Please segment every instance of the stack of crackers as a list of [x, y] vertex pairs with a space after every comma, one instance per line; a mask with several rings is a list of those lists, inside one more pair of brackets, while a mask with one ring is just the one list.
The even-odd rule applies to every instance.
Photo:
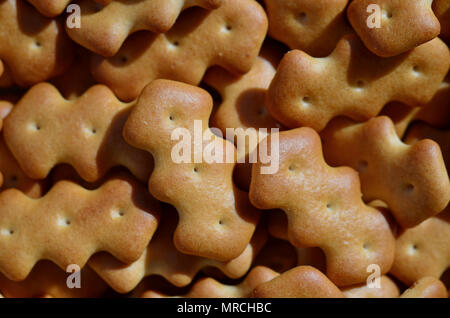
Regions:
[[450, 51], [450, 0], [401, 1], [397, 0], [0, 0], [0, 294], [4, 297], [261, 297], [265, 298], [368, 297], [420, 297], [447, 298], [450, 285]]

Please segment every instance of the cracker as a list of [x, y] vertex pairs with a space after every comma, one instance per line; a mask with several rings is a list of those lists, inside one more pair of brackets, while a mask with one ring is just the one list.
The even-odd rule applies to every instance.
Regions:
[[97, 190], [89, 191], [71, 182], [65, 181], [59, 182], [42, 198], [35, 200], [30, 199], [18, 190], [12, 189], [0, 193], [0, 249], [2, 253], [0, 260], [0, 270], [7, 278], [15, 281], [24, 280], [28, 275], [37, 261], [41, 259], [51, 260], [64, 270], [71, 264], [75, 264], [82, 268], [93, 253], [106, 250], [120, 260], [127, 263], [134, 262], [141, 256], [157, 227], [159, 212], [159, 205], [133, 178], [118, 175], [112, 178]]
[[[280, 124], [275, 121], [267, 111], [265, 106], [266, 92], [275, 74], [278, 64], [281, 59], [282, 52], [280, 48], [269, 42], [264, 45], [251, 70], [247, 73], [241, 76], [234, 75], [219, 67], [212, 67], [206, 74], [203, 80], [206, 84], [218, 91], [222, 98], [222, 103], [219, 104], [211, 120], [211, 126], [219, 128], [225, 137], [227, 128], [232, 128], [236, 129], [241, 128], [245, 130], [249, 128], [267, 128], [270, 132], [270, 128], [280, 128]], [[251, 143], [247, 143], [245, 153], [241, 155], [246, 155], [255, 149], [248, 149]], [[237, 135], [243, 135], [237, 131]], [[236, 140], [230, 140], [232, 143]]]
[[349, 0], [264, 0], [269, 21], [269, 35], [273, 38], [284, 43], [292, 49], [300, 49], [312, 56], [321, 57], [326, 56], [332, 52], [340, 38], [346, 34], [352, 33], [351, 28], [346, 19], [346, 8]]
[[98, 85], [91, 88], [80, 97], [74, 100], [65, 100], [55, 87], [47, 83], [40, 83], [28, 91], [4, 122], [4, 132], [5, 140], [20, 165], [27, 175], [35, 179], [44, 179], [55, 165], [65, 163], [72, 165], [83, 179], [90, 182], [99, 180], [110, 168], [121, 165], [127, 167], [135, 176], [142, 180], [146, 180], [150, 174], [153, 161], [151, 156], [146, 152], [133, 148], [122, 139], [122, 128], [133, 105], [120, 102], [106, 86]]
[[401, 296], [401, 298], [447, 298], [448, 294], [447, 290], [444, 284], [439, 280], [433, 277], [424, 277], [419, 280], [412, 286], [404, 292]]
[[73, 40], [91, 51], [104, 56], [114, 56], [119, 50], [122, 45], [129, 35], [135, 32], [143, 30], [151, 31], [157, 33], [164, 33], [170, 30], [181, 12], [186, 9], [191, 7], [198, 6], [210, 10], [218, 8], [221, 4], [222, 0], [153, 0], [131, 1], [112, 1], [104, 7], [100, 6], [91, 0], [82, 0], [76, 3], [80, 6], [81, 16], [80, 18], [81, 28], [66, 28], [67, 33]]
[[26, 0], [35, 7], [39, 12], [45, 16], [50, 17], [55, 17], [59, 15], [64, 12], [65, 9], [69, 4], [72, 0]]
[[[240, 76], [234, 75], [219, 67], [212, 67], [206, 74], [203, 81], [218, 92], [222, 96], [222, 101], [218, 106], [211, 120], [211, 125], [221, 130], [225, 137], [227, 128], [235, 128], [235, 136], [228, 136], [229, 140], [235, 143], [240, 138], [265, 137], [259, 128], [266, 128], [268, 133], [270, 133], [270, 128], [281, 128], [281, 125], [273, 119], [267, 111], [265, 104], [267, 90], [274, 76], [282, 54], [281, 48], [274, 43], [267, 41], [264, 45], [255, 63], [250, 71], [244, 75]], [[251, 166], [249, 163], [248, 156], [254, 149], [259, 141], [255, 140], [251, 141], [248, 139], [243, 150], [238, 153], [239, 162], [245, 162], [236, 166], [235, 175], [235, 181], [240, 188], [248, 192], [250, 182]], [[249, 128], [258, 129], [257, 134], [246, 134]]]
[[322, 133], [324, 156], [327, 162], [333, 166], [349, 166], [358, 171], [361, 179], [362, 192], [366, 202], [379, 199], [387, 204], [398, 223], [405, 228], [413, 227], [430, 217], [439, 213], [447, 206], [450, 200], [450, 182], [439, 145], [431, 140], [423, 140], [411, 146], [404, 143], [398, 138], [391, 120], [385, 116], [379, 116], [371, 119], [364, 123], [357, 123], [347, 118], [335, 118]]
[[[327, 276], [338, 286], [350, 285], [365, 281], [368, 275], [366, 269], [371, 264], [378, 264], [383, 275], [389, 270], [393, 261], [395, 242], [388, 222], [379, 211], [364, 204], [361, 199], [360, 184], [356, 171], [347, 167], [332, 168], [326, 164], [323, 158], [320, 138], [316, 132], [309, 128], [300, 128], [279, 133], [279, 171], [274, 174], [260, 174], [261, 162], [253, 164], [250, 198], [253, 205], [260, 209], [272, 209], [279, 208], [285, 211], [288, 219], [288, 238], [293, 245], [299, 247], [321, 247], [327, 258]], [[267, 137], [269, 141], [273, 134]]]
[[450, 95], [450, 72], [441, 84], [438, 90], [429, 103], [422, 107], [411, 107], [402, 103], [396, 102], [390, 103], [384, 107], [380, 115], [385, 115], [390, 117], [394, 123], [396, 131], [399, 137], [403, 138], [411, 123], [415, 121], [422, 121], [436, 128], [447, 128], [450, 124], [450, 109], [449, 105]]
[[252, 297], [261, 298], [340, 298], [344, 296], [339, 289], [320, 271], [310, 266], [299, 266], [284, 273], [265, 283], [259, 285], [252, 291]]
[[441, 276], [450, 265], [450, 249], [448, 243], [450, 239], [450, 208], [447, 208], [444, 212], [423, 222], [419, 225], [413, 228], [402, 231], [398, 237], [396, 243], [395, 260], [392, 268], [390, 272], [397, 278], [409, 285], [422, 278], [428, 276], [439, 279]]
[[392, 279], [385, 275], [384, 275], [379, 278], [380, 288], [375, 287], [371, 288], [365, 283], [358, 285], [354, 286], [350, 286], [342, 289], [344, 296], [348, 298], [396, 298], [400, 296], [400, 291], [397, 285]]
[[88, 267], [83, 268], [79, 274], [81, 282], [81, 288], [67, 288], [67, 279], [71, 273], [68, 273], [49, 261], [40, 261], [33, 269], [25, 280], [18, 282], [7, 279], [4, 275], [0, 274], [0, 290], [6, 297], [13, 298], [30, 298], [43, 297], [64, 298], [84, 298], [101, 297], [107, 289], [107, 285], [93, 270]]
[[425, 104], [431, 100], [448, 71], [450, 63], [450, 53], [446, 45], [438, 38], [419, 46], [410, 52], [391, 58], [380, 58], [369, 52], [355, 35], [349, 35], [340, 40], [336, 48], [330, 56], [325, 58], [314, 58], [301, 51], [294, 50], [286, 54], [282, 60], [269, 89], [267, 107], [271, 115], [281, 123], [291, 128], [306, 126], [312, 127], [318, 131], [322, 130], [333, 117], [341, 115], [347, 116], [357, 121], [364, 121], [377, 115], [385, 104], [394, 100], [413, 106], [417, 106]]
[[23, 0], [5, 0], [0, 3], [0, 21], [2, 21], [2, 28], [5, 32], [0, 32], [0, 60], [7, 65], [14, 82], [21, 86], [29, 86], [61, 74], [71, 63], [73, 56], [72, 50], [73, 46], [70, 40], [65, 34], [62, 24], [58, 21], [41, 16], [36, 10]]
[[[258, 266], [253, 268], [242, 282], [236, 285], [225, 285], [212, 278], [201, 278], [194, 284], [189, 292], [181, 297], [188, 298], [235, 298], [248, 297], [254, 288], [265, 282], [270, 280], [279, 275], [279, 274], [268, 268], [263, 266]], [[157, 298], [166, 297], [168, 296], [156, 291], [150, 290], [145, 292], [140, 296], [143, 298]]]
[[[145, 88], [124, 127], [123, 134], [125, 139], [130, 145], [150, 152], [155, 160], [154, 170], [149, 180], [149, 190], [156, 199], [174, 205], [178, 212], [179, 220], [174, 236], [174, 242], [177, 249], [183, 253], [224, 261], [228, 261], [239, 256], [248, 245], [258, 222], [260, 213], [252, 207], [248, 199], [248, 194], [237, 189], [231, 179], [236, 160], [236, 150], [233, 144], [213, 134], [208, 125], [213, 103], [211, 96], [203, 89], [186, 84], [167, 80], [156, 80]], [[171, 138], [172, 134], [176, 128], [184, 128], [194, 137], [195, 120], [201, 121], [202, 140], [197, 145], [214, 147], [221, 160], [210, 163], [203, 159], [203, 155], [195, 146], [189, 157], [190, 163], [183, 162], [175, 163], [172, 157], [172, 150], [181, 142]], [[196, 143], [195, 137], [187, 141], [191, 147]], [[201, 163], [196, 163], [195, 157], [202, 156]], [[228, 156], [232, 158], [232, 162], [227, 161]]]

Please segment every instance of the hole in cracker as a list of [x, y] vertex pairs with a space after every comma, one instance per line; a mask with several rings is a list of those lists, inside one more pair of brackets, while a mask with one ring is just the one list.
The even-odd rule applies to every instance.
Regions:
[[414, 185], [409, 183], [410, 184], [405, 184], [404, 187], [404, 191], [407, 193], [411, 193], [413, 192], [415, 188]]
[[310, 106], [311, 102], [311, 97], [307, 96], [304, 96], [302, 99], [302, 105], [305, 106]]
[[193, 171], [196, 173], [198, 173], [199, 170], [198, 167], [194, 167]]
[[389, 11], [383, 11], [383, 16], [388, 19], [391, 19], [393, 17], [393, 13]]
[[326, 208], [329, 210], [331, 210], [333, 206], [331, 203], [327, 203]]
[[178, 47], [180, 45], [179, 41], [173, 41], [172, 44], [173, 46]]
[[118, 218], [124, 217], [125, 213], [123, 210], [117, 209], [116, 210], [112, 210], [111, 212], [111, 216], [113, 219]]
[[293, 164], [288, 167], [289, 171], [295, 171], [295, 165]]
[[304, 23], [305, 22], [307, 18], [307, 14], [304, 12], [302, 12], [298, 14], [297, 19], [300, 23]]
[[359, 172], [363, 172], [367, 170], [368, 166], [368, 162], [365, 160], [360, 160], [357, 164], [357, 169]]
[[42, 43], [38, 40], [34, 42], [35, 47], [40, 48], [42, 45]]
[[37, 123], [33, 123], [35, 124], [32, 124], [32, 128], [36, 131], [37, 131], [41, 130], [41, 126]]
[[224, 223], [224, 221], [223, 220], [219, 220], [219, 225], [223, 225]]
[[368, 250], [370, 248], [370, 244], [368, 243], [364, 243], [363, 245], [363, 249]]
[[415, 76], [419, 76], [421, 74], [421, 70], [419, 66], [418, 65], [414, 65], [412, 68], [412, 71]]
[[232, 30], [232, 26], [230, 24], [226, 24], [223, 28], [223, 31], [226, 32], [230, 32]]
[[175, 117], [172, 115], [170, 115], [169, 118], [170, 121], [174, 121]]
[[91, 130], [92, 134], [96, 134], [97, 133], [97, 129], [96, 128], [92, 128]]
[[12, 229], [3, 229], [0, 231], [0, 235], [1, 234], [5, 236], [9, 236], [14, 234], [14, 230]]

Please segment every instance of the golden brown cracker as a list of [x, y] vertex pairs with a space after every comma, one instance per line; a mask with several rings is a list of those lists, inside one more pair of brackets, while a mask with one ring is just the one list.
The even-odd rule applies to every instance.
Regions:
[[[335, 283], [340, 286], [355, 284], [367, 280], [367, 267], [371, 264], [377, 264], [383, 274], [389, 270], [393, 260], [395, 242], [388, 222], [380, 212], [364, 204], [361, 198], [360, 185], [358, 175], [353, 169], [346, 167], [333, 168], [327, 165], [323, 158], [320, 138], [316, 132], [309, 128], [300, 128], [279, 133], [279, 171], [274, 174], [260, 174], [263, 164], [259, 162], [253, 165], [250, 198], [253, 205], [261, 209], [281, 209], [285, 211], [288, 219], [288, 238], [293, 245], [299, 247], [321, 247], [327, 258], [327, 276]], [[275, 134], [271, 134], [268, 139], [274, 138]]]
[[267, 30], [267, 18], [264, 11], [255, 0], [223, 0], [223, 4], [217, 9], [209, 12], [199, 8], [192, 8], [183, 13], [171, 30], [163, 34], [155, 34], [147, 32], [142, 32], [131, 35], [115, 56], [110, 58], [104, 58], [100, 56], [93, 56], [91, 69], [95, 78], [100, 82], [107, 85], [122, 99], [128, 101], [136, 98], [145, 86], [155, 79], [162, 78], [180, 81], [194, 85], [198, 85], [208, 67], [215, 65], [221, 66], [231, 72], [239, 74], [248, 72], [251, 68], [257, 57]]
[[352, 32], [351, 28], [346, 19], [346, 10], [349, 0], [264, 0], [269, 21], [269, 35], [273, 38], [286, 44], [292, 49], [299, 49], [313, 56], [320, 57], [326, 56], [331, 53], [340, 38], [345, 35]]
[[423, 140], [411, 146], [402, 142], [396, 134], [392, 121], [387, 116], [379, 116], [362, 123], [358, 123], [346, 118], [335, 118], [322, 133], [324, 155], [327, 162], [333, 166], [349, 166], [357, 170], [361, 179], [362, 192], [366, 202], [378, 199], [386, 202], [398, 223], [405, 228], [417, 225], [428, 218], [441, 212], [448, 204], [450, 200], [450, 182], [439, 145], [431, 140]]
[[449, 49], [441, 40], [435, 39], [419, 46], [407, 53], [391, 58], [379, 58], [366, 49], [361, 41], [355, 35], [349, 35], [341, 39], [332, 54], [325, 58], [314, 58], [301, 51], [293, 50], [285, 55], [269, 88], [267, 107], [271, 115], [281, 123], [291, 128], [296, 128], [302, 126], [309, 126], [320, 132], [332, 118], [341, 115], [349, 117], [357, 121], [363, 121], [375, 116], [380, 112], [384, 105], [390, 101], [399, 101], [412, 106], [417, 106], [425, 104], [431, 100], [448, 71], [450, 63], [450, 56]]

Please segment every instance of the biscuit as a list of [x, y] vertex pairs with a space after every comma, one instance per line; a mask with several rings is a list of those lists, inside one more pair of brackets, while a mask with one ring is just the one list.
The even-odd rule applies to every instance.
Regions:
[[282, 274], [267, 282], [258, 285], [252, 292], [252, 297], [261, 298], [341, 298], [344, 296], [341, 292], [323, 273], [311, 266], [298, 266]]
[[23, 0], [5, 0], [0, 3], [0, 21], [2, 21], [2, 28], [5, 32], [0, 32], [0, 60], [7, 65], [14, 82], [21, 86], [29, 86], [61, 74], [71, 63], [73, 56], [72, 50], [73, 46], [70, 40], [65, 34], [62, 24], [56, 20], [53, 20], [42, 16], [33, 8]]
[[27, 298], [46, 297], [50, 296], [54, 298], [84, 298], [101, 297], [107, 289], [107, 285], [93, 270], [88, 267], [83, 268], [80, 273], [81, 288], [68, 288], [67, 283], [67, 279], [71, 273], [68, 273], [49, 261], [40, 261], [33, 269], [29, 275], [25, 280], [18, 282], [8, 280], [5, 276], [0, 274], [0, 290], [6, 297], [13, 298]]
[[127, 293], [134, 289], [144, 277], [152, 275], [161, 275], [171, 283], [178, 287], [183, 287], [189, 285], [197, 274], [203, 269], [207, 267], [215, 267], [222, 271], [229, 278], [236, 279], [245, 275], [250, 268], [256, 255], [266, 242], [267, 236], [263, 228], [258, 228], [249, 244], [241, 255], [231, 261], [225, 262], [221, 262], [214, 260], [180, 253], [174, 246], [172, 237], [178, 221], [175, 209], [166, 209], [156, 232], [147, 248], [139, 259], [135, 262], [131, 264], [124, 264], [118, 261], [108, 254], [98, 254], [93, 256], [88, 263], [113, 289], [120, 293]]
[[104, 56], [114, 56], [118, 51], [128, 36], [133, 33], [142, 30], [146, 30], [158, 33], [163, 33], [169, 31], [182, 11], [193, 6], [198, 6], [210, 10], [218, 8], [223, 0], [154, 0], [132, 1], [111, 1], [111, 3], [103, 7], [95, 3], [91, 0], [82, 0], [77, 3], [80, 7], [81, 14], [80, 21], [82, 28], [70, 28], [66, 27], [66, 31], [73, 40], [91, 51]]
[[[249, 243], [259, 219], [260, 213], [252, 207], [248, 199], [248, 194], [237, 189], [231, 179], [236, 160], [236, 150], [233, 144], [213, 134], [208, 124], [213, 104], [211, 96], [203, 89], [186, 84], [167, 80], [156, 80], [145, 88], [130, 115], [124, 127], [123, 134], [126, 141], [134, 147], [148, 151], [154, 156], [155, 166], [149, 181], [149, 190], [156, 199], [174, 205], [178, 212], [179, 220], [174, 236], [174, 245], [182, 253], [210, 258], [222, 261], [228, 261], [237, 257], [242, 253]], [[172, 156], [180, 141], [173, 137], [173, 132], [178, 128], [195, 137], [185, 141], [192, 151], [187, 156], [187, 161], [175, 162]], [[214, 150], [216, 159], [212, 163], [203, 158], [203, 153], [198, 146]], [[196, 127], [201, 128], [199, 141], [194, 135]]]
[[273, 38], [287, 45], [292, 49], [300, 49], [310, 55], [318, 57], [326, 56], [331, 53], [339, 39], [346, 34], [351, 33], [352, 31], [346, 19], [345, 11], [349, 0], [264, 0], [269, 21], [269, 35]]
[[114, 57], [106, 58], [99, 56], [93, 56], [91, 70], [94, 76], [98, 81], [107, 85], [115, 92], [120, 99], [128, 101], [135, 99], [146, 85], [155, 79], [162, 78], [180, 81], [195, 85], [199, 84], [207, 68], [214, 65], [220, 66], [231, 72], [239, 74], [248, 72], [256, 59], [266, 34], [267, 28], [267, 18], [264, 11], [255, 0], [223, 0], [222, 5], [217, 9], [209, 12], [199, 8], [191, 8], [182, 14], [170, 31], [163, 34], [155, 34], [147, 32], [136, 33], [129, 38]]
[[342, 289], [344, 296], [348, 298], [396, 298], [400, 296], [400, 291], [398, 287], [392, 279], [385, 275], [384, 275], [379, 278], [380, 287], [378, 289], [377, 287], [369, 288], [368, 284], [366, 283], [354, 286], [350, 286]]
[[301, 51], [293, 50], [285, 55], [269, 88], [267, 107], [271, 115], [281, 123], [291, 128], [303, 126], [309, 126], [318, 131], [322, 130], [333, 117], [340, 115], [345, 115], [357, 121], [363, 121], [375, 116], [379, 113], [384, 105], [390, 101], [396, 100], [412, 106], [419, 106], [430, 101], [447, 73], [450, 65], [450, 53], [446, 45], [438, 38], [419, 46], [410, 52], [391, 58], [379, 58], [368, 51], [357, 37], [353, 35], [349, 35], [340, 40], [336, 48], [330, 56], [325, 58], [314, 58]]
[[404, 298], [447, 298], [448, 294], [447, 290], [444, 284], [439, 280], [433, 277], [424, 277], [416, 282], [399, 297]]
[[390, 103], [384, 107], [380, 114], [381, 115], [385, 115], [390, 117], [394, 123], [397, 134], [400, 138], [402, 138], [412, 122], [417, 121], [422, 121], [434, 127], [441, 128], [447, 128], [450, 124], [450, 108], [448, 102], [450, 99], [450, 72], [441, 84], [438, 90], [429, 103], [422, 107], [411, 107], [402, 103], [396, 102]]
[[424, 277], [429, 276], [439, 279], [441, 276], [450, 265], [450, 249], [448, 243], [450, 239], [450, 208], [447, 208], [444, 212], [423, 222], [419, 226], [402, 231], [398, 237], [396, 243], [395, 260], [392, 268], [390, 272], [396, 277], [408, 285]]
[[63, 13], [65, 9], [72, 0], [26, 0], [31, 4], [42, 14], [47, 17], [55, 17]]
[[433, 3], [432, 7], [434, 12], [440, 23], [441, 29], [440, 37], [449, 44], [450, 44], [450, 1], [448, 0], [434, 0]]
[[[355, 0], [350, 3], [347, 12], [348, 18], [353, 28], [370, 51], [379, 56], [384, 57], [390, 57], [399, 55], [435, 38], [440, 34], [440, 24], [431, 7], [433, 0], [410, 1], [392, 0]], [[374, 13], [369, 12], [369, 5], [377, 5], [381, 10], [380, 23], [379, 27], [370, 27], [368, 21]]]
[[[380, 212], [364, 204], [361, 198], [360, 184], [357, 172], [347, 167], [333, 168], [327, 165], [323, 158], [320, 138], [314, 130], [306, 127], [279, 133], [279, 171], [274, 174], [259, 174], [263, 164], [259, 162], [253, 165], [250, 192], [250, 199], [253, 205], [260, 209], [272, 209], [279, 208], [286, 212], [288, 220], [288, 239], [295, 247], [320, 247], [325, 253], [327, 260], [327, 275], [338, 287], [364, 282], [368, 275], [366, 269], [371, 264], [378, 264], [383, 275], [389, 270], [393, 261], [395, 242], [388, 222]], [[269, 141], [274, 134], [267, 136]]]
[[423, 140], [411, 146], [404, 143], [398, 138], [391, 120], [385, 116], [379, 116], [362, 123], [358, 123], [346, 118], [335, 118], [321, 134], [325, 160], [333, 166], [349, 166], [358, 171], [361, 181], [362, 192], [366, 202], [378, 199], [383, 201], [387, 204], [398, 223], [404, 228], [413, 227], [430, 217], [439, 213], [446, 207], [450, 200], [450, 182], [439, 145], [431, 140]]
[[59, 182], [43, 198], [32, 200], [17, 190], [11, 189], [0, 193], [0, 249], [2, 253], [0, 260], [0, 271], [9, 279], [16, 281], [24, 280], [28, 275], [37, 261], [41, 259], [49, 259], [65, 270], [69, 264], [76, 264], [82, 269], [91, 255], [99, 251], [107, 251], [123, 262], [129, 263], [137, 260], [142, 254], [156, 229], [159, 215], [159, 203], [146, 193], [145, 189], [127, 176], [117, 176], [112, 178], [97, 190], [89, 191], [73, 183], [66, 181]]
[[146, 152], [133, 148], [122, 139], [122, 128], [133, 105], [120, 102], [108, 88], [102, 85], [98, 85], [91, 88], [80, 97], [75, 100], [65, 100], [55, 87], [47, 83], [40, 83], [30, 89], [14, 108], [4, 123], [4, 134], [5, 140], [20, 165], [27, 175], [35, 179], [44, 179], [56, 164], [65, 163], [72, 165], [83, 179], [90, 182], [98, 180], [110, 169], [115, 166], [122, 165], [126, 167], [137, 177], [142, 180], [147, 180], [150, 174], [153, 161], [151, 156]]
[[[201, 278], [195, 283], [187, 294], [178, 297], [189, 298], [237, 298], [248, 297], [254, 288], [265, 282], [270, 280], [279, 275], [279, 274], [268, 268], [263, 266], [258, 266], [253, 268], [242, 282], [236, 285], [225, 285], [212, 278]], [[159, 298], [166, 297], [168, 296], [156, 291], [150, 290], [145, 292], [140, 296], [143, 298]]]

